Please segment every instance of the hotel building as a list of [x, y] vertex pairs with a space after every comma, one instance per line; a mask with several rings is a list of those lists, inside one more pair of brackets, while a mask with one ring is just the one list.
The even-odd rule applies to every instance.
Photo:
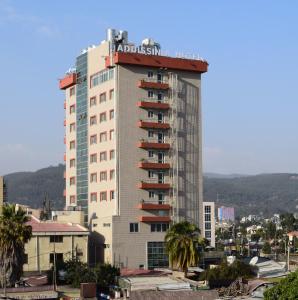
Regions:
[[84, 221], [91, 231], [90, 255], [121, 267], [149, 269], [168, 265], [167, 256], [164, 250], [164, 235], [170, 224], [185, 219], [196, 224], [202, 229], [202, 159], [201, 94], [201, 74], [207, 71], [208, 63], [201, 59], [189, 59], [164, 56], [160, 54], [160, 45], [151, 39], [145, 39], [139, 47], [129, 42], [127, 32], [109, 29], [105, 40], [98, 45], [85, 48], [76, 59], [75, 68], [69, 70], [59, 83], [60, 89], [65, 90], [65, 138], [66, 150], [64, 157], [66, 168], [65, 176], [66, 184], [65, 196], [67, 209], [80, 209], [84, 211]]

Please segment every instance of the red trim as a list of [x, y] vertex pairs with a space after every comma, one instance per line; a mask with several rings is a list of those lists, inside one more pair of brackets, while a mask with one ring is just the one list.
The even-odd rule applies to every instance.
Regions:
[[140, 80], [138, 83], [138, 87], [140, 88], [151, 89], [166, 90], [169, 89], [169, 84], [167, 83], [151, 82], [144, 80]]
[[138, 165], [139, 168], [148, 169], [168, 169], [170, 168], [170, 164], [168, 163], [153, 163], [143, 162], [139, 162]]
[[170, 210], [171, 208], [172, 207], [168, 204], [162, 204], [146, 203], [140, 203], [137, 207], [138, 209], [147, 210]]
[[167, 150], [170, 149], [170, 144], [168, 143], [161, 143], [145, 142], [140, 142], [136, 145], [140, 148], [149, 149], [163, 149]]
[[172, 219], [168, 216], [139, 216], [138, 219], [140, 222], [170, 222], [171, 220]]
[[63, 90], [67, 89], [68, 87], [72, 87], [71, 86], [76, 84], [77, 77], [78, 76], [74, 73], [67, 75], [62, 79], [59, 80], [59, 88]]
[[137, 106], [141, 108], [149, 108], [165, 110], [170, 108], [170, 105], [167, 103], [162, 103], [150, 102], [150, 100], [146, 101], [139, 101], [137, 102]]
[[65, 163], [66, 161], [66, 153], [64, 153], [64, 157], [63, 158]]
[[[176, 70], [193, 71], [191, 72], [203, 73], [208, 71], [208, 63], [204, 61], [190, 59], [167, 57], [165, 56], [147, 55], [137, 53], [119, 52], [114, 52], [113, 59], [115, 64], [123, 64], [145, 66], [149, 67], [166, 68]], [[105, 59], [106, 67], [110, 67], [112, 63], [109, 57]]]
[[152, 183], [143, 182], [139, 183], [137, 187], [141, 189], [163, 189], [165, 190], [170, 189], [170, 184], [164, 183]]
[[151, 122], [144, 121], [140, 120], [139, 122], [138, 120], [138, 127], [143, 128], [147, 128], [164, 129], [169, 129], [170, 127], [169, 123], [165, 123]]
[[64, 189], [63, 192], [63, 197], [66, 197], [66, 189]]

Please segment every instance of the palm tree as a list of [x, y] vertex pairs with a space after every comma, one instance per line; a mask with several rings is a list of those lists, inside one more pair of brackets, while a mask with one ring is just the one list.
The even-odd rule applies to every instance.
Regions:
[[187, 275], [188, 267], [197, 265], [199, 260], [199, 255], [197, 247], [200, 241], [200, 232], [197, 226], [186, 221], [182, 221], [171, 226], [165, 236], [166, 250], [169, 255], [169, 259], [171, 267], [175, 266], [183, 271], [185, 276]]
[[11, 204], [3, 207], [2, 215], [0, 217], [0, 280], [1, 286], [13, 286], [20, 278], [22, 274], [25, 254], [24, 244], [31, 238], [32, 232], [32, 227], [26, 224], [29, 220], [29, 218], [23, 210], [19, 208], [17, 210], [15, 205]]

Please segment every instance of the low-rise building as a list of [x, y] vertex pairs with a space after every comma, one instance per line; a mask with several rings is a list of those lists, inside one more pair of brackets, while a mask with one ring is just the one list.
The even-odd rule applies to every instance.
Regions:
[[42, 221], [34, 216], [31, 216], [31, 220], [27, 224], [32, 226], [32, 236], [28, 243], [25, 246], [25, 257], [24, 272], [42, 272], [51, 269], [56, 257], [56, 262], [60, 261], [64, 261], [73, 257], [78, 257], [83, 262], [88, 262], [88, 241], [89, 231], [84, 227], [78, 224], [52, 221]]

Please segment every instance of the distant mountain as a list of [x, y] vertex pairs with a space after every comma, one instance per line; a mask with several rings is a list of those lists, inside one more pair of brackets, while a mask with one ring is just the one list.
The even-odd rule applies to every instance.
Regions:
[[[204, 201], [215, 201], [217, 205], [234, 206], [236, 210], [236, 215], [241, 216], [251, 214], [258, 214], [262, 213], [265, 217], [280, 212], [294, 212], [298, 206], [298, 174], [272, 174], [250, 175], [252, 176], [238, 174], [224, 175], [220, 174], [208, 173], [204, 175]], [[55, 208], [60, 209], [64, 207], [63, 191], [64, 187], [64, 181], [63, 177], [64, 169], [64, 165], [59, 165], [42, 169], [35, 172], [23, 172], [13, 173], [5, 176], [5, 180], [7, 184], [8, 202], [27, 204], [35, 208], [41, 207], [46, 193]]]
[[64, 187], [64, 181], [63, 177], [64, 169], [64, 165], [61, 164], [57, 166], [51, 166], [47, 168], [41, 169], [35, 172], [20, 172], [8, 174], [4, 178], [7, 188], [7, 196], [8, 202], [13, 203], [18, 203], [28, 205], [34, 208], [41, 208], [46, 194], [48, 199], [52, 201], [52, 205], [57, 209], [60, 209], [64, 207], [63, 191]]

